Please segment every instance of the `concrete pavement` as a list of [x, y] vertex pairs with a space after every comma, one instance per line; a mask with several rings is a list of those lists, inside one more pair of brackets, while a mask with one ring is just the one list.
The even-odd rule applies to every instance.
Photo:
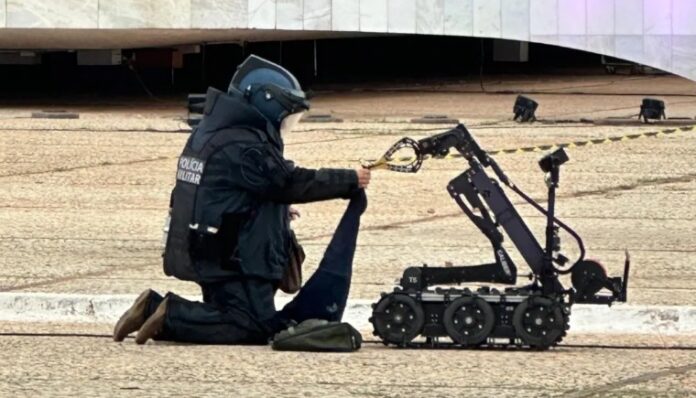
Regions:
[[671, 337], [656, 339], [634, 336], [570, 335], [566, 345], [547, 352], [533, 352], [517, 350], [401, 350], [367, 342], [361, 351], [353, 354], [276, 353], [268, 347], [198, 346], [152, 343], [138, 347], [131, 338], [122, 343], [113, 343], [110, 338], [111, 325], [94, 325], [3, 323], [0, 329], [0, 396], [14, 397], [73, 396], [108, 397], [178, 396], [301, 397], [457, 397], [480, 396], [513, 397], [584, 397], [605, 396], [628, 397], [686, 397], [696, 395], [696, 342], [693, 338]]

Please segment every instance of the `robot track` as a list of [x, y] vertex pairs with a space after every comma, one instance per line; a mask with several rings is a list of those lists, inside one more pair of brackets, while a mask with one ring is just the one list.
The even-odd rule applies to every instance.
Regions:
[[373, 305], [373, 312], [370, 320], [374, 328], [373, 334], [381, 339], [384, 344], [400, 347], [454, 347], [465, 348], [488, 347], [523, 347], [544, 350], [556, 345], [561, 341], [569, 327], [570, 304], [564, 301], [564, 296], [545, 296], [536, 291], [519, 288], [508, 288], [502, 291], [488, 287], [481, 287], [474, 291], [467, 289], [428, 289], [421, 291], [406, 291], [398, 287], [391, 293], [382, 295], [381, 299]]

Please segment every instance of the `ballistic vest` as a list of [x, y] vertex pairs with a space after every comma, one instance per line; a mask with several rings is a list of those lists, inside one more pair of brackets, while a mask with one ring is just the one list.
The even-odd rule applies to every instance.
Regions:
[[171, 203], [171, 218], [164, 256], [164, 271], [166, 275], [176, 277], [183, 280], [198, 281], [202, 279], [201, 270], [208, 262], [210, 266], [218, 266], [221, 260], [218, 256], [221, 244], [232, 244], [232, 242], [221, 242], [218, 236], [227, 208], [223, 206], [212, 206], [202, 209], [197, 204], [202, 186], [218, 183], [214, 181], [208, 181], [206, 171], [212, 156], [229, 145], [252, 144], [266, 141], [265, 132], [249, 127], [240, 127], [233, 130], [225, 129], [212, 133], [200, 150], [194, 150], [192, 146], [194, 135], [189, 139], [178, 161], [175, 186], [172, 192]]

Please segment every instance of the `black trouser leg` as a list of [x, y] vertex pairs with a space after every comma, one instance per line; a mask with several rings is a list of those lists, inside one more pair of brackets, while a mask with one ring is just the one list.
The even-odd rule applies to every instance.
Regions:
[[149, 297], [148, 304], [146, 310], [146, 318], [148, 317], [153, 313], [154, 313], [157, 308], [164, 299], [164, 297], [157, 292], [153, 290]]
[[278, 313], [278, 319], [291, 320], [301, 322], [307, 319], [322, 319], [330, 321], [340, 321], [347, 303], [351, 280], [353, 259], [356, 246], [360, 223], [360, 218], [367, 205], [367, 199], [364, 191], [360, 191], [356, 196], [352, 198], [328, 246], [317, 270], [301, 289], [295, 298]]
[[254, 279], [247, 279], [243, 281], [234, 281], [206, 284], [201, 285], [205, 302], [193, 302], [171, 293], [167, 294], [168, 300], [167, 313], [163, 331], [157, 336], [158, 340], [211, 344], [266, 344], [272, 332], [262, 320], [272, 318], [275, 312], [273, 298], [275, 291], [271, 282]]
[[[274, 306], [275, 284], [270, 281], [248, 278], [217, 283], [201, 284], [204, 302], [192, 302], [168, 292], [168, 308], [163, 330], [156, 339], [182, 342], [224, 344], [265, 344], [272, 334], [284, 328], [288, 320], [299, 322], [313, 318], [337, 321], [341, 319], [346, 305], [351, 280], [353, 260], [361, 216], [367, 205], [366, 195], [361, 191], [350, 202], [342, 218], [317, 270], [303, 287], [293, 301], [277, 314]], [[163, 299], [158, 295], [151, 303], [152, 312]]]

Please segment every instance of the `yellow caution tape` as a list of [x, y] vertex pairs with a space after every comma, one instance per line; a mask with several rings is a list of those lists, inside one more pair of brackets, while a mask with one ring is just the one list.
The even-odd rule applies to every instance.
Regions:
[[487, 152], [492, 155], [519, 153], [548, 151], [559, 148], [570, 148], [583, 147], [593, 145], [597, 145], [608, 144], [623, 141], [635, 140], [636, 139], [663, 136], [675, 134], [679, 132], [685, 132], [694, 131], [695, 126], [685, 126], [682, 127], [650, 132], [629, 134], [627, 135], [588, 140], [563, 143], [552, 145], [544, 145], [511, 149], [507, 149]]
[[[569, 148], [584, 147], [592, 145], [599, 145], [639, 139], [643, 138], [660, 137], [675, 134], [681, 132], [688, 132], [696, 130], [696, 126], [685, 126], [665, 130], [631, 134], [604, 138], [555, 144], [524, 147], [498, 150], [486, 151], [490, 155], [512, 154], [534, 152], [542, 152], [549, 151], [560, 148]], [[437, 157], [437, 159], [461, 158], [463, 156], [458, 153], [451, 153], [443, 157]], [[392, 161], [406, 162], [416, 159], [412, 156], [408, 157], [389, 159]]]

